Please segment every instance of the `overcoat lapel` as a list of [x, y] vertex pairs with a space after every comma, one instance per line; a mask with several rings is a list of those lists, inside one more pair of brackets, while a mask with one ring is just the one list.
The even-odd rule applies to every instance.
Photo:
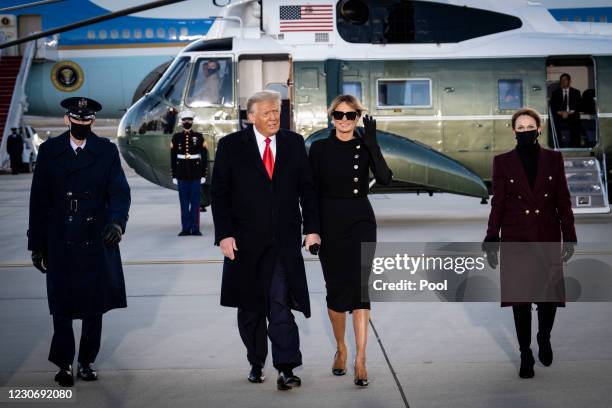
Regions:
[[[516, 150], [515, 148], [510, 155], [510, 166], [516, 176], [521, 189], [524, 193], [532, 201], [536, 200], [533, 192], [529, 184], [525, 170]], [[540, 173], [540, 169], [538, 167], [538, 173]]]

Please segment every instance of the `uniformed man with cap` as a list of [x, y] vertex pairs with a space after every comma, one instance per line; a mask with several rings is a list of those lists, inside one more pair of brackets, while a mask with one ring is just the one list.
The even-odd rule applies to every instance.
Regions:
[[130, 203], [130, 189], [122, 169], [117, 147], [107, 139], [96, 136], [91, 130], [96, 112], [102, 109], [100, 103], [87, 98], [67, 98], [60, 104], [67, 110], [63, 120], [70, 129], [58, 137], [49, 139], [41, 145], [32, 181], [28, 237], [28, 249], [32, 251], [32, 260], [35, 267], [46, 274], [48, 302], [53, 319], [54, 332], [48, 359], [60, 368], [54, 379], [62, 386], [72, 386], [74, 382], [72, 367], [75, 354], [75, 342], [72, 327], [72, 319], [83, 319], [79, 350], [77, 377], [84, 381], [97, 380], [97, 373], [92, 366], [100, 347], [103, 314], [112, 309], [126, 307], [125, 285], [118, 244], [125, 231]]
[[203, 135], [192, 130], [195, 114], [191, 111], [186, 111], [181, 114], [181, 120], [183, 131], [174, 134], [171, 146], [171, 164], [173, 183], [178, 186], [181, 214], [182, 228], [178, 236], [201, 235], [199, 214], [200, 210], [200, 204], [201, 184], [205, 183], [207, 173], [208, 153]]
[[8, 136], [6, 148], [7, 148], [7, 152], [10, 158], [10, 162], [11, 170], [14, 175], [18, 174], [22, 167], [22, 156], [24, 147], [24, 143], [23, 139], [21, 135], [17, 133], [17, 128], [12, 127], [11, 130], [11, 134]]

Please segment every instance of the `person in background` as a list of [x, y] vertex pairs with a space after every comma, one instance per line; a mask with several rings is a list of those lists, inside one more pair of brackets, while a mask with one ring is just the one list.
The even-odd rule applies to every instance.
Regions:
[[17, 133], [17, 128], [11, 128], [11, 133], [8, 137], [6, 146], [7, 152], [10, 158], [11, 171], [13, 175], [19, 174], [20, 170], [21, 170], [23, 165], [22, 160], [22, 156], [24, 148], [24, 143], [23, 139], [21, 135]]
[[186, 111], [181, 114], [182, 131], [173, 135], [171, 146], [171, 167], [173, 184], [178, 186], [181, 215], [181, 221], [182, 229], [177, 236], [187, 236], [192, 235], [201, 236], [200, 225], [200, 203], [201, 185], [206, 182], [208, 153], [203, 135], [192, 130], [195, 114], [191, 111]]
[[581, 96], [580, 91], [571, 86], [571, 76], [564, 72], [560, 77], [559, 83], [561, 87], [552, 92], [550, 103], [554, 118], [557, 133], [560, 137], [564, 132], [569, 132], [569, 145], [564, 147], [570, 147], [577, 148], [581, 147], [581, 129], [580, 118]]

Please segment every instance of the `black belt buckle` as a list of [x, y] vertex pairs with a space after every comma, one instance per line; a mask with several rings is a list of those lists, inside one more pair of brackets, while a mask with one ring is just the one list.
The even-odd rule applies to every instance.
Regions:
[[73, 199], [69, 200], [69, 209], [73, 212], [77, 212], [78, 208], [78, 200], [76, 199]]

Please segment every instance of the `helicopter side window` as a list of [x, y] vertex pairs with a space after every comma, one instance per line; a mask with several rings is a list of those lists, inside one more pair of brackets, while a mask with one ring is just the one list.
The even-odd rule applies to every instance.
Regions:
[[343, 94], [347, 95], [346, 94], [355, 96], [357, 99], [362, 100], [362, 91], [361, 82], [357, 81], [345, 81], [342, 85], [343, 90]]
[[500, 110], [517, 110], [523, 108], [523, 103], [522, 80], [518, 79], [507, 79], [498, 81], [498, 102]]
[[432, 106], [431, 93], [431, 79], [386, 79], [384, 80], [379, 80], [377, 84], [377, 94], [378, 108], [397, 108], [401, 107], [420, 108], [427, 108]]
[[187, 80], [187, 76], [190, 58], [188, 57], [184, 57], [179, 59], [171, 65], [166, 74], [162, 78], [157, 86], [151, 91], [156, 95], [168, 100], [172, 105], [180, 105], [182, 95]]
[[186, 100], [186, 105], [193, 107], [202, 107], [219, 105], [230, 106], [233, 104], [232, 91], [232, 85], [231, 60], [228, 58], [217, 58], [213, 59], [199, 59], [196, 63], [194, 68], [190, 85]]

